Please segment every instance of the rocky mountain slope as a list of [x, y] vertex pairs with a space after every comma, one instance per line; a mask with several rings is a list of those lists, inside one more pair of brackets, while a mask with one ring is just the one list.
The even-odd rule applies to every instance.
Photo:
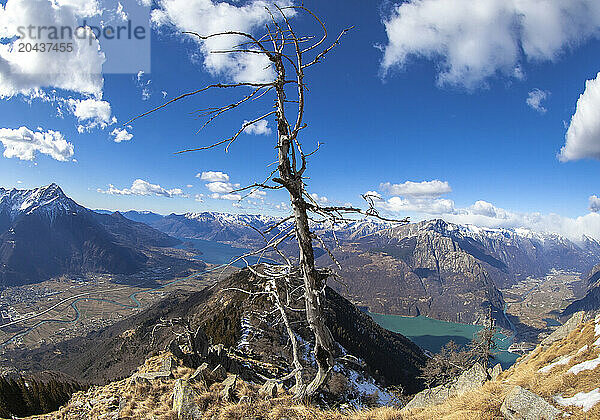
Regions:
[[587, 278], [586, 285], [587, 283], [587, 293], [583, 298], [575, 301], [568, 306], [563, 312], [562, 316], [567, 317], [578, 311], [596, 311], [600, 310], [600, 263], [592, 269]]
[[[177, 292], [143, 312], [86, 337], [65, 342], [55, 346], [45, 346], [27, 353], [27, 358], [16, 352], [9, 352], [3, 357], [17, 369], [27, 371], [45, 370], [50, 366], [83, 382], [103, 383], [127, 376], [149, 356], [166, 349], [174, 336], [172, 327], [154, 328], [165, 320], [178, 318], [188, 320], [195, 326], [202, 326], [214, 343], [221, 343], [228, 347], [233, 347], [260, 360], [279, 366], [284, 371], [290, 367], [289, 347], [280, 326], [256, 316], [270, 306], [264, 299], [251, 298], [238, 289], [252, 289], [254, 280], [247, 270], [242, 271], [198, 293]], [[426, 358], [418, 347], [402, 335], [390, 332], [380, 327], [367, 315], [357, 309], [348, 301], [329, 288], [327, 295], [326, 321], [334, 337], [346, 352], [365, 361], [367, 375], [389, 385], [400, 384], [410, 392], [418, 391], [422, 386], [418, 373]], [[305, 343], [310, 336], [306, 328], [299, 322], [296, 330]], [[303, 345], [303, 354], [309, 355], [309, 348]]]
[[[494, 371], [492, 380], [475, 374], [460, 377], [452, 386], [453, 392], [428, 398], [421, 395], [419, 404], [404, 405], [401, 401], [391, 402], [389, 406], [370, 408], [364, 403], [361, 410], [342, 405], [337, 408], [325, 408], [294, 401], [284, 387], [267, 388], [231, 375], [215, 380], [211, 373], [206, 379], [193, 370], [171, 362], [169, 353], [148, 359], [132, 376], [110, 384], [74, 394], [69, 403], [58, 411], [39, 418], [53, 419], [106, 418], [225, 419], [240, 418], [274, 418], [328, 420], [351, 419], [355, 420], [382, 419], [424, 420], [435, 419], [451, 420], [468, 419], [544, 419], [553, 420], [564, 418], [579, 420], [600, 418], [600, 317], [587, 321], [578, 316], [568, 327], [522, 358], [506, 372]], [[423, 392], [434, 394], [434, 389]]]
[[66, 273], [97, 272], [128, 274], [139, 271], [149, 258], [141, 251], [148, 247], [159, 247], [176, 245], [179, 241], [144, 224], [133, 222], [118, 214], [102, 215], [89, 210], [73, 201], [55, 183], [48, 186], [30, 190], [0, 189], [0, 287], [40, 282], [52, 277]]

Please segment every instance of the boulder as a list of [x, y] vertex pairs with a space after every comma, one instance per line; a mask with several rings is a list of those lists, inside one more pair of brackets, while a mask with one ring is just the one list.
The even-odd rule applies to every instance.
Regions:
[[207, 363], [203, 363], [202, 365], [198, 367], [194, 373], [190, 376], [189, 381], [201, 381], [208, 382], [210, 378], [211, 373], [210, 368], [209, 368]]
[[506, 420], [552, 420], [561, 416], [562, 412], [542, 398], [534, 393], [519, 386], [515, 386], [506, 397], [501, 407], [501, 412]]
[[450, 394], [450, 390], [449, 386], [445, 385], [441, 385], [436, 387], [424, 390], [418, 393], [407, 403], [403, 409], [407, 409], [423, 408], [431, 406], [438, 405], [442, 403], [449, 398]]
[[559, 327], [541, 342], [541, 346], [548, 346], [557, 341], [561, 340], [565, 338], [573, 331], [577, 328], [577, 326], [585, 320], [586, 315], [584, 311], [580, 311], [573, 314], [569, 320]]
[[163, 372], [169, 372], [169, 373], [175, 368], [176, 364], [175, 360], [170, 356], [169, 356], [164, 359], [163, 358], [161, 370]]
[[227, 377], [227, 372], [225, 368], [220, 364], [219, 364], [211, 371], [210, 375], [213, 380], [217, 382], [224, 381]]
[[422, 391], [415, 395], [406, 405], [404, 409], [422, 408], [441, 404], [450, 397], [462, 395], [467, 392], [475, 390], [482, 386], [487, 379], [487, 374], [484, 368], [478, 362], [468, 370], [464, 372], [453, 382], [433, 388]]
[[221, 393], [221, 397], [228, 401], [233, 401], [235, 397], [235, 390], [237, 383], [238, 376], [234, 374], [235, 375], [229, 375], [223, 382], [224, 387]]
[[467, 392], [480, 388], [487, 380], [487, 373], [481, 364], [475, 363], [470, 369], [462, 373], [459, 377], [450, 387], [450, 396], [454, 396], [461, 395]]
[[502, 367], [499, 362], [491, 369], [489, 369], [489, 376], [492, 381], [496, 380], [503, 371]]
[[183, 420], [190, 420], [199, 419], [202, 417], [202, 413], [195, 401], [198, 395], [188, 382], [182, 379], [178, 379], [175, 383], [173, 391], [173, 410], [176, 414], [178, 419]]
[[159, 379], [167, 379], [172, 377], [172, 373], [169, 371], [167, 372], [162, 371], [158, 372], [154, 372], [140, 373], [134, 375], [133, 378], [136, 382], [146, 382], [153, 381]]
[[274, 398], [277, 396], [278, 392], [278, 387], [276, 382], [274, 381], [267, 381], [259, 390], [259, 395], [260, 395], [265, 398]]

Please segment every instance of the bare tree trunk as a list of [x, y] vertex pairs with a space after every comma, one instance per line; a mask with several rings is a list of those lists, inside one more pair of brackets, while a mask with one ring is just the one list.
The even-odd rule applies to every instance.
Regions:
[[296, 235], [299, 247], [299, 264], [304, 283], [306, 318], [309, 327], [315, 337], [314, 347], [313, 351], [317, 365], [318, 371], [314, 378], [307, 386], [302, 396], [301, 390], [297, 389], [296, 397], [300, 398], [313, 396], [327, 379], [334, 364], [333, 349], [334, 340], [324, 321], [324, 304], [325, 300], [324, 291], [325, 283], [315, 266], [314, 254], [307, 210], [307, 204], [303, 197], [304, 189], [302, 178], [295, 169], [295, 160], [290, 161], [290, 154], [294, 157], [293, 145], [287, 120], [285, 116], [285, 90], [286, 70], [281, 55], [277, 55], [275, 62], [278, 77], [275, 83], [277, 94], [276, 112], [278, 125], [278, 168], [282, 185], [288, 190], [294, 217]]

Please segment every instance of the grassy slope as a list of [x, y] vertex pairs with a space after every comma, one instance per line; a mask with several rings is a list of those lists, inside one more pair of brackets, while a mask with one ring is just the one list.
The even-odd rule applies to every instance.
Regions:
[[[554, 395], [560, 394], [564, 397], [570, 397], [579, 392], [588, 392], [600, 386], [600, 366], [593, 370], [582, 371], [576, 375], [567, 372], [573, 365], [596, 358], [600, 352], [600, 347], [592, 345], [597, 340], [594, 321], [581, 325], [566, 338], [545, 348], [539, 347], [493, 382], [488, 382], [480, 390], [449, 400], [440, 406], [408, 412], [389, 407], [343, 414], [337, 411], [325, 411], [309, 406], [296, 404], [286, 394], [267, 401], [259, 397], [255, 386], [245, 383], [238, 385], [238, 395], [249, 397], [236, 404], [227, 403], [218, 398], [222, 384], [214, 384], [208, 389], [195, 385], [200, 395], [198, 403], [204, 411], [206, 419], [232, 419], [253, 418], [276, 419], [284, 417], [290, 419], [340, 419], [349, 418], [357, 420], [412, 419], [417, 420], [434, 419], [490, 419], [501, 418], [500, 410], [504, 397], [515, 384], [533, 391], [552, 403]], [[118, 408], [119, 395], [127, 402], [122, 409], [120, 418], [131, 419], [159, 418], [164, 419], [175, 418], [170, 410], [172, 398], [171, 391], [175, 380], [156, 381], [150, 385], [141, 385], [129, 378], [103, 387], [95, 387], [88, 391], [76, 393], [68, 405], [57, 412], [38, 418], [51, 419], [63, 419], [80, 418], [83, 409], [92, 418], [97, 418]], [[586, 413], [576, 407], [560, 407], [571, 414], [570, 419], [583, 419], [600, 418], [600, 403]], [[569, 363], [555, 367], [547, 373], [540, 373], [539, 369], [548, 365], [558, 358], [569, 355], [573, 356]], [[138, 371], [147, 372], [159, 370], [162, 356], [149, 359]], [[176, 377], [187, 378], [193, 371], [180, 366], [175, 373]], [[586, 351], [580, 351], [585, 345], [589, 346]]]

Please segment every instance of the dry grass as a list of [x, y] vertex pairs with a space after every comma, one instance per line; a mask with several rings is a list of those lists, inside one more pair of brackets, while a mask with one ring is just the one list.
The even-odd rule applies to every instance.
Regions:
[[[213, 384], [209, 389], [198, 383], [192, 384], [199, 395], [197, 402], [203, 413], [203, 419], [220, 420], [257, 419], [322, 420], [350, 419], [355, 420], [423, 420], [436, 419], [459, 420], [467, 419], [474, 420], [502, 419], [500, 408], [506, 395], [514, 385], [519, 385], [536, 393], [552, 403], [555, 395], [570, 397], [579, 392], [588, 392], [600, 386], [600, 367], [592, 370], [583, 371], [576, 375], [567, 372], [573, 365], [598, 357], [600, 348], [592, 345], [595, 340], [594, 323], [590, 322], [577, 328], [566, 339], [545, 348], [540, 347], [503, 374], [495, 381], [486, 383], [480, 390], [447, 400], [444, 404], [431, 408], [400, 411], [391, 407], [384, 407], [368, 410], [345, 412], [333, 410], [322, 410], [307, 404], [299, 404], [286, 394], [280, 394], [278, 398], [266, 400], [260, 397], [256, 386], [239, 380], [236, 392], [240, 402], [234, 403], [225, 402], [220, 396], [222, 384]], [[75, 394], [67, 406], [54, 413], [33, 418], [54, 419], [109, 419], [118, 411], [120, 419], [176, 419], [172, 409], [172, 391], [175, 379], [157, 380], [147, 383], [141, 383], [129, 378]], [[579, 407], [559, 407], [568, 413], [571, 419], [600, 419], [600, 403], [585, 414]], [[149, 359], [137, 372], [152, 372], [160, 370], [162, 362], [168, 353]], [[549, 373], [540, 373], [539, 369], [552, 363], [563, 356], [573, 356], [567, 364], [555, 366]], [[178, 365], [173, 371], [174, 377], [187, 379], [194, 371]], [[587, 344], [589, 349], [580, 351]]]

